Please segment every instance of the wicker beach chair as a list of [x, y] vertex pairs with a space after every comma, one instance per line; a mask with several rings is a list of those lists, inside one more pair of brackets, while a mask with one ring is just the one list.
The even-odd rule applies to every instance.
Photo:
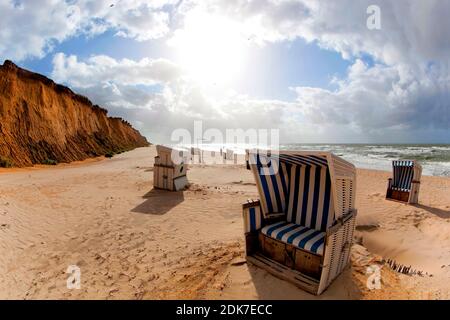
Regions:
[[[153, 169], [154, 177], [154, 188], [174, 191], [178, 191], [183, 189], [187, 186], [188, 182], [187, 178], [188, 160], [186, 153], [181, 150], [177, 150], [161, 145], [156, 146], [158, 156], [155, 157], [154, 171]], [[176, 155], [175, 162], [174, 159]]]
[[404, 202], [411, 204], [417, 204], [418, 200], [422, 170], [421, 165], [416, 161], [411, 161], [393, 161], [393, 174], [392, 178], [389, 178], [387, 190], [386, 199]]
[[234, 158], [234, 151], [230, 149], [226, 149], [224, 153], [223, 151], [223, 159], [226, 160], [233, 160]]
[[246, 168], [247, 170], [251, 170], [249, 160], [250, 151], [249, 149], [245, 149], [245, 158]]
[[276, 276], [288, 281], [313, 294], [321, 294], [343, 270], [349, 262], [355, 224], [356, 211], [355, 207], [356, 175], [355, 166], [328, 152], [311, 152], [281, 151], [277, 155], [273, 153], [269, 156], [255, 153], [249, 153], [249, 161], [256, 183], [260, 200], [250, 200], [243, 205], [243, 213], [246, 243], [246, 255], [249, 262], [265, 269]]

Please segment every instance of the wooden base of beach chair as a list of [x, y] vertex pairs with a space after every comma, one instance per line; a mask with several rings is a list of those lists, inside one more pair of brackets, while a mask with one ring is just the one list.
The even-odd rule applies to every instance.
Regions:
[[402, 191], [390, 189], [388, 189], [386, 197], [386, 199], [391, 200], [398, 201], [406, 203], [408, 203], [410, 195], [410, 192], [406, 191]]
[[285, 243], [281, 241], [271, 238], [261, 233], [259, 233], [258, 239], [260, 252], [269, 258], [314, 279], [320, 279], [322, 257], [320, 256]]
[[253, 233], [246, 233], [245, 236], [246, 252], [246, 256], [249, 256], [254, 254], [258, 252], [259, 250], [259, 248], [258, 237], [256, 233], [252, 232]]
[[262, 268], [281, 279], [289, 281], [305, 291], [318, 295], [325, 291], [330, 284], [340, 275], [350, 262], [350, 250], [353, 239], [353, 234], [357, 212], [354, 210], [344, 216], [332, 227], [326, 233], [324, 257], [298, 248], [267, 236], [258, 231], [249, 232], [245, 234], [246, 246], [246, 255], [248, 261]]
[[318, 294], [319, 285], [319, 281], [305, 275], [298, 271], [294, 270], [263, 255], [259, 253], [257, 253], [247, 257], [247, 261], [255, 265], [264, 269], [268, 272], [277, 277], [283, 280], [285, 280], [310, 293], [316, 295]]

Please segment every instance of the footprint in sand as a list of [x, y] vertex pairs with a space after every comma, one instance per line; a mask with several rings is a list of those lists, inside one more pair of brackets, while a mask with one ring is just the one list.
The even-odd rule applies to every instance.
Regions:
[[372, 198], [370, 199], [374, 198], [378, 198], [382, 197], [382, 194], [378, 193], [373, 193], [369, 195], [369, 198]]

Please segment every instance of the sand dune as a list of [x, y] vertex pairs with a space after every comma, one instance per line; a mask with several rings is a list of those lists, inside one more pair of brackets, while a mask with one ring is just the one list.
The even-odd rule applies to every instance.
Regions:
[[[363, 246], [355, 246], [353, 250], [353, 264], [319, 298], [310, 295], [260, 269], [245, 263], [241, 214], [241, 202], [258, 196], [251, 173], [242, 166], [217, 166], [195, 165], [188, 172], [191, 185], [188, 191], [171, 193], [152, 189], [152, 169], [155, 147], [137, 149], [110, 159], [55, 167], [0, 172], [0, 298], [37, 299], [153, 299], [179, 298], [274, 299], [375, 299], [450, 298], [450, 202], [449, 198], [450, 178], [423, 177], [419, 206], [410, 206], [384, 200], [388, 172], [359, 170], [357, 204], [359, 212], [357, 237]], [[429, 273], [426, 277], [397, 274], [386, 266], [382, 267], [382, 289], [370, 291], [366, 285], [366, 266], [375, 263], [381, 263], [382, 258], [390, 258]], [[66, 289], [66, 269], [70, 264], [81, 267], [81, 290]]]

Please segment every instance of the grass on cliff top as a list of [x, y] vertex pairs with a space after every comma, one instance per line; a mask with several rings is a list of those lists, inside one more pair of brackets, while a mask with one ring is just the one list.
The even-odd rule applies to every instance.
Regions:
[[0, 167], [3, 168], [10, 168], [14, 166], [14, 163], [8, 158], [0, 156]]

